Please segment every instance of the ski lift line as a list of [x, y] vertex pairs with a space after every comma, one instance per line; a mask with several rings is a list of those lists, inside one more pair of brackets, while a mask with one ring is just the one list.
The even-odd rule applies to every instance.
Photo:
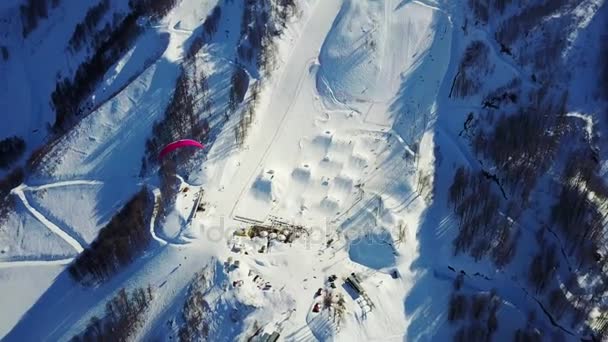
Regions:
[[[306, 77], [305, 77], [311, 65], [315, 63], [316, 59], [313, 58], [308, 61], [301, 72], [298, 83], [294, 92], [295, 96], [293, 96], [285, 111], [284, 111], [274, 132], [262, 155], [250, 176], [248, 177], [247, 182], [243, 187], [239, 194], [230, 214], [231, 217], [236, 217], [235, 212], [245, 192], [248, 188], [248, 185], [252, 183], [254, 178], [257, 174], [257, 172], [269, 154], [276, 140], [281, 132], [288, 114], [290, 113], [302, 89]], [[285, 78], [287, 73], [284, 72], [281, 76], [279, 83], [280, 85]], [[274, 95], [275, 87], [271, 96]]]

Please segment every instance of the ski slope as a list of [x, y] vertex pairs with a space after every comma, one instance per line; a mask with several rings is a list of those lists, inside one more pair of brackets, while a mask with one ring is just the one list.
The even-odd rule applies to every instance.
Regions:
[[[390, 113], [371, 120], [352, 103], [364, 109], [373, 105], [388, 110], [403, 81], [432, 50], [435, 23], [446, 21], [445, 14], [413, 2], [398, 7], [398, 1], [386, 1], [370, 7], [365, 1], [303, 1], [301, 15], [291, 24], [279, 43], [280, 66], [264, 87], [259, 113], [244, 148], [225, 155], [222, 148], [233, 139], [230, 128], [221, 132], [200, 169], [189, 176], [189, 194], [204, 188], [207, 211], [189, 222], [193, 201], [180, 191], [175, 210], [158, 228], [153, 221], [149, 230], [159, 246], [167, 246], [160, 253], [156, 252], [115, 282], [104, 287], [106, 293], [114, 286], [141, 283], [161, 284], [151, 317], [169, 315], [163, 305], [179, 308], [180, 290], [203, 263], [184, 259], [204, 260], [210, 256], [222, 260], [231, 255], [231, 231], [242, 226], [241, 220], [265, 221], [273, 215], [314, 229], [308, 241], [273, 246], [269, 254], [233, 255], [241, 260], [240, 271], [228, 274], [226, 282], [244, 278], [250, 269], [274, 285], [272, 290], [260, 296], [260, 289], [247, 282], [223, 300], [253, 307], [237, 334], [241, 336], [256, 319], [271, 327], [274, 320], [286, 319], [280, 312], [294, 312], [281, 324], [282, 334], [294, 338], [331, 337], [346, 341], [363, 336], [369, 339], [402, 336], [408, 320], [401, 305], [392, 305], [393, 297], [405, 297], [412, 275], [408, 268], [416, 253], [415, 229], [407, 229], [395, 248], [373, 243], [360, 248], [359, 243], [375, 230], [395, 232], [399, 224], [414, 227], [425, 205], [415, 190], [416, 164], [431, 168], [432, 161], [416, 155], [415, 150], [392, 127]], [[34, 196], [28, 198], [18, 189], [18, 196], [39, 208], [32, 211], [53, 232], [78, 251], [110, 217], [106, 209], [115, 208], [138, 188], [137, 174], [144, 142], [153, 121], [165, 107], [183, 43], [194, 28], [189, 8], [198, 4], [189, 0], [178, 7], [157, 29], [169, 35], [165, 53], [116, 96], [99, 106], [51, 151], [57, 164], [42, 169], [26, 192]], [[348, 297], [348, 313], [341, 329], [310, 317], [311, 296], [330, 274], [348, 275], [352, 271], [362, 272], [376, 310], [371, 313]], [[69, 309], [84, 314], [80, 319], [49, 320], [34, 333], [24, 329], [42, 313], [41, 301], [30, 309], [8, 338], [67, 338], [89, 320], [82, 305]], [[366, 38], [379, 48], [361, 61], [327, 57], [345, 46], [351, 47], [362, 37], [345, 33], [344, 23], [361, 21], [374, 18], [375, 31]], [[136, 57], [138, 47], [107, 76], [102, 89], [137, 68], [137, 62], [126, 62]], [[340, 87], [359, 87], [355, 73], [364, 79], [369, 92], [366, 96], [343, 98], [334, 95]], [[66, 211], [57, 198], [74, 198], [76, 210]], [[141, 334], [172, 334], [150, 323]], [[319, 87], [319, 80], [341, 80], [329, 90]], [[364, 261], [378, 252], [382, 255], [371, 270]], [[391, 280], [387, 270], [395, 268], [400, 270], [401, 280]], [[44, 305], [63, 311], [50, 296], [45, 296]], [[401, 59], [401, 51], [391, 52], [391, 44], [406, 49], [409, 58]], [[122, 189], [112, 201], [103, 200], [118, 188]], [[176, 270], [165, 277], [158, 267]], [[367, 70], [370, 59], [381, 63]], [[326, 249], [328, 238], [336, 239], [334, 245]], [[79, 243], [68, 233], [79, 232]], [[213, 230], [222, 229], [219, 238], [214, 238]], [[352, 241], [341, 235], [352, 232]], [[143, 45], [152, 36], [141, 37]], [[254, 248], [244, 241], [244, 250]], [[178, 266], [167, 260], [182, 260]], [[431, 134], [422, 140], [431, 143]], [[58, 288], [69, 286], [62, 280]]]
[[[509, 340], [516, 329], [526, 326], [528, 309], [541, 310], [517, 274], [494, 269], [490, 264], [453, 256], [452, 240], [459, 225], [445, 201], [454, 170], [461, 164], [478, 170], [480, 163], [460, 135], [468, 109], [481, 106], [482, 93], [469, 100], [448, 100], [463, 49], [472, 39], [487, 42], [494, 67], [489, 77], [499, 86], [522, 73], [518, 66], [500, 54], [485, 31], [472, 29], [466, 38], [462, 36], [462, 4], [425, 0], [298, 0], [298, 13], [288, 21], [284, 33], [276, 38], [277, 64], [270, 74], [261, 74], [260, 100], [250, 132], [241, 147], [234, 136], [240, 113], [225, 115], [231, 74], [239, 64], [236, 52], [243, 3], [239, 1], [182, 0], [163, 20], [143, 23], [146, 30], [124, 57], [109, 70], [89, 101], [95, 109], [54, 145], [42, 165], [12, 192], [17, 208], [0, 227], [0, 302], [12, 308], [0, 314], [0, 338], [7, 341], [66, 341], [84, 330], [92, 317], [103, 315], [105, 304], [119, 289], [151, 285], [155, 297], [134, 340], [174, 340], [183, 323], [182, 309], [196, 272], [207, 274], [205, 297], [211, 319], [209, 341], [246, 340], [256, 334], [279, 332], [286, 341], [411, 341], [450, 340], [454, 332], [446, 316], [453, 282], [461, 268], [469, 274], [463, 288], [471, 293], [488, 293], [494, 288], [503, 300], [498, 314], [501, 325], [494, 337]], [[214, 104], [210, 114], [214, 135], [203, 156], [192, 161], [191, 171], [178, 174], [179, 187], [174, 204], [162, 218], [158, 211], [161, 187], [155, 170], [145, 175], [140, 166], [154, 122], [161, 119], [172, 96], [189, 43], [202, 29], [201, 24], [216, 4], [222, 7], [223, 14], [217, 34], [189, 66], [207, 73]], [[105, 283], [91, 290], [73, 283], [65, 267], [90, 244], [121, 207], [145, 185], [154, 203], [148, 229], [152, 241], [141, 257]], [[16, 126], [0, 129], [0, 138], [12, 132], [22, 134], [49, 121], [41, 103], [27, 99], [45, 93], [50, 86], [20, 82], [12, 92], [33, 107], [25, 107], [28, 122], [11, 121]], [[39, 59], [39, 51], [24, 61], [12, 61], [7, 79], [25, 79], [33, 71], [21, 69]], [[248, 237], [235, 232], [281, 221], [285, 230]], [[598, 128], [593, 118], [577, 112], [566, 116], [585, 127], [589, 140]], [[319, 289], [335, 297], [330, 309], [312, 311], [325, 300], [315, 294]], [[366, 294], [357, 294], [344, 280], [355, 272]], [[42, 39], [47, 31], [63, 39], [69, 29], [56, 27], [33, 36]], [[290, 225], [304, 228], [293, 241], [286, 241]], [[548, 317], [540, 316], [538, 325], [550, 329]], [[0, 5], [0, 10], [17, 8], [14, 2]], [[66, 6], [64, 16], [75, 15]], [[0, 105], [8, 100], [0, 94]]]

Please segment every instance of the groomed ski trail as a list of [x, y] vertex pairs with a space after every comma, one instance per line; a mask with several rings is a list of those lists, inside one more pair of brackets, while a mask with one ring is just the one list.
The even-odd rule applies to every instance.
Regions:
[[69, 181], [63, 181], [35, 186], [26, 186], [22, 187], [22, 191], [36, 191], [49, 189], [54, 188], [70, 186], [85, 185], [102, 185], [104, 182], [93, 180], [73, 180]]
[[21, 185], [10, 192], [17, 195], [29, 212], [39, 221], [52, 232], [57, 235], [61, 238], [79, 253], [83, 252], [84, 250], [83, 246], [73, 237], [56, 225], [49, 220], [41, 213], [34, 208], [28, 201], [23, 190], [27, 188], [25, 185]]
[[[256, 144], [261, 148], [250, 148], [250, 151], [260, 151], [257, 158], [250, 155], [245, 162], [241, 163], [239, 171], [247, 173], [234, 179], [246, 179], [245, 183], [235, 184], [238, 188], [237, 197], [227, 202], [232, 204], [227, 216], [234, 218], [238, 207], [250, 184], [259, 172], [282, 128], [299, 94], [311, 67], [318, 59], [318, 55], [327, 34], [333, 24], [333, 19], [340, 10], [343, 2], [336, 0], [318, 0], [315, 4], [313, 10], [298, 36], [297, 41], [286, 60], [286, 64], [282, 66], [282, 71], [276, 82], [272, 84], [271, 100], [266, 108], [273, 108], [274, 115], [269, 115], [262, 118], [260, 123], [268, 134], [256, 137], [255, 141], [250, 141], [250, 145]], [[298, 81], [294, 83], [289, 79], [288, 74], [296, 71], [300, 72]], [[275, 99], [289, 99], [285, 102]], [[275, 102], [281, 102], [275, 107]]]
[[45, 266], [57, 266], [66, 265], [72, 262], [75, 259], [70, 257], [71, 258], [66, 258], [54, 260], [22, 260], [6, 261], [0, 262], [0, 269], [19, 267]]
[[169, 242], [161, 238], [156, 234], [155, 229], [156, 218], [158, 214], [158, 210], [160, 194], [160, 189], [156, 188], [152, 190], [152, 192], [154, 201], [153, 204], [153, 210], [151, 215], [150, 224], [149, 231], [150, 229], [150, 234], [154, 240], [161, 244], [161, 246], [165, 246], [165, 245], [169, 244]]

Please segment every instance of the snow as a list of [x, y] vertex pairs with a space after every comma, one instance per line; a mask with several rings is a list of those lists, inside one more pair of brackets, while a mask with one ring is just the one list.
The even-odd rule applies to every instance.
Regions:
[[585, 130], [587, 137], [590, 141], [593, 137], [593, 119], [592, 115], [588, 115], [580, 113], [569, 113], [565, 116], [583, 120], [585, 124]]
[[[58, 76], [71, 77], [77, 67], [87, 56], [87, 51], [72, 55], [67, 49], [68, 42], [73, 32], [75, 25], [83, 20], [89, 8], [98, 3], [94, 0], [72, 0], [62, 1], [59, 7], [52, 9], [49, 5], [49, 20], [40, 20], [38, 27], [26, 39], [22, 39], [22, 25], [18, 7], [23, 1], [2, 1], [0, 8], [0, 34], [2, 45], [8, 47], [10, 58], [6, 61], [0, 61], [0, 106], [11, 119], [4, 122], [0, 129], [0, 139], [15, 135], [25, 138], [28, 151], [32, 151], [43, 143], [48, 136], [47, 125], [55, 122], [54, 112], [50, 106], [50, 95], [54, 89]], [[109, 10], [100, 24], [111, 21], [114, 14], [125, 13], [127, 8], [127, 1], [112, 0]]]
[[[408, 211], [405, 204], [412, 195], [409, 184], [413, 179], [412, 149], [390, 127], [390, 122], [368, 123], [362, 115], [348, 108], [328, 107], [329, 100], [316, 88], [320, 72], [327, 76], [327, 64], [318, 54], [331, 45], [337, 22], [355, 20], [368, 14], [345, 11], [341, 0], [305, 3], [301, 18], [289, 28], [278, 48], [284, 62], [264, 89], [260, 110], [245, 149], [227, 154], [220, 152], [231, 139], [231, 130], [222, 131], [208, 152], [205, 168], [190, 177], [189, 191], [178, 196], [175, 209], [158, 228], [150, 228], [156, 241], [168, 247], [161, 254], [182, 262], [174, 276], [164, 278], [159, 262], [167, 269], [175, 268], [155, 254], [144, 262], [146, 266], [128, 277], [128, 283], [160, 283], [158, 309], [180, 297], [174, 290], [183, 288], [196, 266], [182, 258], [205, 260], [201, 252], [223, 259], [229, 252], [226, 247], [232, 235], [217, 228], [230, 231], [242, 225], [235, 218], [264, 221], [272, 214], [316, 229], [291, 246], [275, 239], [268, 255], [251, 251], [249, 257], [241, 254], [241, 271], [253, 269], [274, 286], [263, 298], [258, 296], [260, 289], [245, 284], [234, 300], [257, 308], [250, 313], [240, 334], [255, 320], [271, 321], [277, 319], [277, 313], [296, 309], [283, 328], [285, 336], [297, 334], [321, 336], [321, 325], [306, 318], [312, 305], [306, 292], [316, 290], [331, 273], [347, 276], [349, 270], [367, 274], [363, 285], [371, 289], [391, 280], [387, 273], [369, 273], [364, 266], [351, 262], [335, 263], [349, 258], [349, 242], [337, 235], [334, 227], [352, 214], [367, 212], [368, 204], [378, 198], [395, 205], [394, 210], [384, 207], [381, 219], [387, 229], [396, 223], [419, 215], [421, 205], [410, 205], [416, 210]], [[165, 106], [177, 70], [173, 63], [180, 60], [182, 43], [192, 29], [191, 22], [178, 16], [192, 13], [181, 6], [156, 29], [169, 34], [169, 42], [163, 56], [139, 75], [135, 81], [88, 116], [53, 149], [55, 163], [29, 181], [25, 200], [35, 204], [50, 229], [67, 241], [72, 241], [69, 232], [79, 234], [82, 244], [88, 243], [114, 210], [135, 191], [144, 141]], [[405, 320], [401, 306], [388, 305], [394, 296], [404, 296], [407, 287], [394, 283], [380, 293], [371, 294], [380, 310], [363, 321], [366, 312], [357, 304], [350, 301], [346, 327], [337, 336], [346, 339], [359, 335], [379, 338], [386, 332], [400, 337]], [[407, 250], [397, 258], [390, 247], [376, 268], [397, 266], [406, 280], [409, 273], [406, 266], [414, 246], [413, 231], [406, 231]], [[43, 326], [37, 333], [23, 335], [27, 322], [38, 316], [40, 301], [11, 336], [66, 336], [77, 331], [78, 324], [69, 330], [61, 323], [48, 335]], [[399, 77], [388, 83], [369, 82], [370, 94], [384, 94], [370, 99], [387, 107], [399, 85]], [[141, 63], [131, 63], [140, 48], [136, 47], [106, 77], [106, 86], [140, 67]], [[209, 209], [192, 219], [193, 195], [200, 188], [205, 189], [204, 199]], [[411, 4], [417, 12], [407, 19], [421, 18], [418, 26], [430, 25], [434, 11]], [[382, 61], [391, 64], [386, 74], [404, 73], [409, 65], [395, 62], [393, 57], [383, 55]], [[407, 47], [414, 53], [418, 47], [422, 56], [432, 40], [423, 35], [421, 44]], [[371, 243], [359, 251], [350, 243], [352, 253], [363, 256], [379, 247]], [[138, 42], [154, 47], [158, 39], [151, 33]], [[73, 199], [78, 211], [67, 210], [71, 205], [59, 204], [56, 198]], [[329, 236], [334, 237], [336, 246], [324, 251]], [[229, 280], [243, 278], [243, 273], [229, 273]], [[243, 241], [244, 251], [255, 246], [254, 242]], [[352, 4], [373, 11], [363, 1]], [[321, 256], [316, 266], [310, 264], [311, 257], [316, 257]], [[121, 189], [110, 200], [110, 189]], [[381, 165], [388, 166], [386, 173], [378, 171]], [[50, 298], [48, 304], [60, 311]], [[432, 29], [421, 27], [426, 34]], [[266, 239], [280, 236], [272, 233]], [[150, 316], [159, 314], [155, 308]], [[82, 307], [72, 310], [82, 313]]]
[[[81, 244], [86, 246], [93, 241], [102, 227], [106, 225], [122, 203], [116, 199], [117, 191], [112, 198], [102, 196], [111, 196], [106, 190], [104, 193], [104, 183], [93, 182], [44, 188], [33, 192], [31, 187], [26, 195], [28, 202], [47, 217], [63, 227], [70, 227], [71, 233]], [[78, 208], [78, 210], [71, 209]]]
[[4, 266], [8, 267], [19, 261], [25, 261], [41, 259], [45, 261], [59, 260], [68, 257], [74, 256], [75, 252], [71, 245], [66, 242], [47, 228], [43, 222], [39, 221], [39, 218], [27, 211], [23, 204], [17, 203], [15, 212], [11, 213], [7, 219], [0, 227], [0, 267]]
[[17, 188], [13, 190], [13, 191], [32, 215], [52, 232], [60, 237], [79, 253], [83, 251], [83, 247], [75, 238], [52, 222], [50, 221], [42, 214], [39, 211], [32, 207], [28, 200], [27, 200], [22, 188]]
[[94, 107], [104, 103], [120, 91], [122, 87], [126, 86], [139, 76], [148, 66], [160, 58], [168, 46], [169, 40], [169, 35], [164, 32], [160, 32], [153, 30], [147, 30], [138, 40], [130, 50], [113, 66], [109, 70], [104, 77], [104, 82], [91, 96], [88, 103]]
[[[368, 288], [378, 311], [367, 313], [356, 303], [348, 301], [349, 308], [345, 326], [335, 337], [343, 341], [362, 336], [377, 338], [384, 336], [402, 336], [406, 318], [400, 305], [389, 304], [396, 297], [403, 297], [410, 285], [395, 283], [387, 273], [370, 272], [361, 265], [349, 261], [349, 243], [336, 234], [336, 226], [346, 218], [361, 215], [379, 198], [395, 207], [385, 209], [381, 216], [383, 223], [391, 228], [400, 221], [409, 221], [413, 227], [422, 207], [410, 187], [414, 173], [414, 165], [409, 159], [411, 150], [397, 134], [389, 130], [391, 122], [368, 123], [361, 114], [332, 102], [317, 86], [320, 73], [361, 67], [353, 64], [340, 68], [324, 67], [325, 59], [314, 56], [331, 46], [338, 25], [368, 14], [347, 12], [340, 1], [317, 2], [303, 15], [301, 32], [305, 32], [294, 47], [290, 36], [282, 40], [289, 46], [286, 61], [279, 74], [272, 79], [271, 91], [263, 99], [264, 106], [243, 151], [225, 161], [226, 165], [238, 165], [228, 177], [221, 168], [215, 171], [213, 164], [207, 163], [204, 175], [205, 198], [212, 208], [202, 221], [203, 226], [210, 230], [219, 222], [212, 217], [224, 217], [223, 227], [242, 226], [239, 222], [230, 223], [232, 218], [263, 222], [273, 216], [313, 228], [311, 236], [291, 245], [271, 244], [270, 254], [258, 254], [259, 239], [238, 242], [251, 257], [240, 254], [241, 265], [254, 265], [259, 273], [276, 288], [284, 286], [283, 290], [273, 295], [291, 294], [295, 312], [282, 328], [286, 337], [295, 339], [325, 336], [322, 330], [326, 323], [309, 319], [312, 303], [305, 298], [323, 284], [328, 276], [335, 273], [342, 277], [353, 271], [367, 273], [363, 286]], [[380, 260], [368, 260], [378, 268], [397, 266], [405, 279], [411, 277], [408, 264], [414, 256], [415, 246], [414, 231], [407, 231], [405, 241], [398, 249], [404, 253], [397, 258], [390, 247], [372, 244], [350, 247], [355, 260], [381, 250]], [[372, 99], [387, 108], [399, 89], [398, 79], [392, 84], [370, 82], [370, 94], [384, 94]], [[419, 10], [409, 18], [420, 18], [419, 26], [430, 25], [434, 20], [432, 16], [443, 17], [426, 7], [410, 5]], [[420, 37], [421, 44], [409, 46], [413, 54], [418, 47], [422, 56], [433, 40], [433, 35]], [[397, 63], [388, 56], [390, 67], [405, 73], [408, 66]], [[325, 248], [331, 236], [336, 247]], [[274, 311], [284, 311], [290, 307], [276, 306]], [[367, 7], [365, 2], [358, 2], [352, 6]], [[420, 164], [428, 165], [433, 163], [421, 158]], [[251, 315], [263, 317], [259, 310]], [[208, 153], [214, 155], [214, 145]], [[306, 326], [298, 325], [304, 319]]]
[[41, 266], [25, 266], [10, 268], [0, 268], [0, 293], [6, 294], [11, 293], [16, 295], [2, 295], [2, 304], [5, 309], [0, 311], [0, 336], [5, 336], [18, 322], [29, 309], [38, 302], [47, 289], [52, 286], [58, 274], [60, 274], [65, 266], [49, 265]]
[[[286, 340], [449, 340], [455, 328], [447, 322], [447, 306], [457, 272], [466, 270], [465, 293], [487, 293], [494, 288], [504, 302], [499, 311], [499, 338], [509, 339], [515, 328], [525, 326], [527, 309], [538, 305], [525, 291], [522, 275], [500, 270], [467, 257], [454, 257], [451, 243], [457, 229], [457, 220], [446, 206], [446, 192], [456, 168], [464, 164], [479, 169], [479, 162], [459, 135], [468, 109], [478, 106], [487, 89], [468, 100], [447, 100], [462, 51], [471, 40], [483, 40], [490, 48], [493, 86], [503, 85], [521, 73], [519, 67], [501, 55], [486, 31], [473, 29], [465, 39], [461, 35], [461, 10], [455, 5], [429, 1], [299, 0], [300, 11], [278, 40], [278, 65], [270, 77], [263, 75], [261, 98], [250, 133], [241, 148], [235, 143], [234, 128], [238, 123], [238, 114], [224, 121], [189, 175], [181, 175], [175, 205], [163, 219], [153, 210], [149, 230], [153, 241], [142, 257], [108, 282], [92, 290], [79, 287], [70, 280], [64, 266], [96, 237], [98, 232], [136, 191], [147, 185], [157, 205], [160, 194], [157, 176], [140, 177], [141, 160], [154, 122], [162, 117], [172, 93], [188, 41], [201, 29], [200, 24], [216, 4], [222, 5], [222, 18], [217, 36], [197, 57], [194, 65], [207, 73], [214, 102], [212, 118], [223, 117], [242, 7], [239, 2], [184, 0], [164, 19], [148, 26], [131, 50], [106, 74], [93, 99], [95, 109], [53, 147], [48, 163], [12, 192], [18, 207], [3, 226], [17, 229], [0, 229], [0, 302], [16, 306], [0, 315], [0, 336], [10, 340], [66, 340], [82, 330], [92, 316], [102, 314], [105, 303], [119, 288], [152, 285], [155, 296], [137, 340], [173, 339], [182, 321], [181, 310], [194, 274], [204, 269], [210, 278], [205, 298], [213, 318], [211, 340], [244, 340], [256, 325], [268, 334], [278, 330]], [[318, 288], [345, 296], [345, 312], [342, 321], [334, 320], [334, 311], [313, 312]], [[278, 221], [307, 229], [290, 242], [290, 228], [263, 231], [253, 238], [234, 235], [235, 231]], [[46, 111], [23, 106], [22, 111], [35, 111], [43, 116], [25, 115], [32, 123], [12, 121], [7, 133], [37, 127], [49, 119]], [[28, 81], [15, 82], [14, 90], [0, 101], [13, 97], [31, 103], [32, 89]], [[597, 128], [591, 115], [572, 111], [567, 117], [584, 122], [589, 139]], [[359, 276], [366, 295], [356, 294], [343, 282], [352, 272]], [[12, 80], [27, 79], [25, 67], [1, 65]], [[199, 190], [205, 210], [196, 211]], [[62, 39], [63, 33], [39, 29]], [[332, 291], [328, 277], [337, 276]], [[32, 60], [10, 62], [29, 66]], [[234, 266], [223, 266], [230, 257]], [[549, 325], [540, 318], [542, 328]]]

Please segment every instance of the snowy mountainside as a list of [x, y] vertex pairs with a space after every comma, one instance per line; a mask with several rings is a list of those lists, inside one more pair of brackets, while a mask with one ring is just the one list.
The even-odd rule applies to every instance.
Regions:
[[[0, 14], [0, 44], [6, 52], [0, 63], [2, 78], [2, 87], [0, 101], [5, 117], [10, 119], [3, 124], [0, 133], [0, 140], [13, 136], [17, 136], [25, 140], [28, 151], [32, 151], [41, 145], [50, 134], [47, 129], [55, 123], [55, 115], [51, 105], [50, 96], [59, 77], [71, 77], [80, 63], [91, 53], [92, 42], [85, 39], [79, 51], [70, 51], [68, 44], [73, 36], [76, 26], [84, 20], [89, 8], [97, 5], [98, 1], [47, 1], [13, 1], [3, 2]], [[125, 1], [108, 1], [107, 9], [96, 23], [96, 30], [110, 24], [118, 16], [125, 15], [127, 8]], [[37, 18], [36, 14], [26, 16], [24, 8], [31, 8], [37, 6], [46, 7], [46, 18], [42, 14], [40, 19], [36, 19], [36, 23], [25, 35], [26, 18], [32, 17]]]
[[[278, 334], [280, 341], [482, 341], [556, 341], [601, 340], [608, 337], [606, 222], [607, 205], [605, 141], [607, 95], [602, 77], [608, 67], [601, 54], [608, 13], [605, 1], [431, 0], [205, 0], [125, 1], [13, 0], [0, 3], [0, 47], [7, 46], [10, 58], [0, 59], [0, 78], [7, 87], [0, 95], [1, 106], [13, 113], [0, 131], [0, 140], [15, 135], [25, 140], [27, 148], [1, 175], [17, 172], [0, 182], [0, 300], [6, 307], [0, 314], [0, 339], [7, 341], [128, 340], [266, 341]], [[204, 142], [204, 150], [182, 149], [159, 161], [158, 152], [167, 142], [188, 138]]]

